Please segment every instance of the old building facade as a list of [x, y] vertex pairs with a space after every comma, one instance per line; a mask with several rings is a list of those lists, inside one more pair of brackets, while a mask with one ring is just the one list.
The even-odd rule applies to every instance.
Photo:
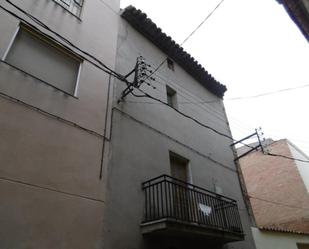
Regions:
[[[0, 151], [0, 195], [2, 200], [0, 206], [0, 248], [102, 248], [104, 200], [104, 181], [100, 177], [100, 169], [106, 161], [102, 153], [103, 147], [108, 147], [108, 100], [110, 76], [102, 70], [103, 66], [82, 51], [94, 56], [110, 68], [114, 68], [117, 38], [118, 16], [98, 0], [84, 1], [58, 1], [48, 0], [38, 1], [32, 0], [26, 1], [1, 1], [0, 18]], [[119, 9], [119, 0], [106, 1], [117, 13]]]
[[267, 140], [269, 145], [266, 148], [273, 156], [263, 154], [260, 150], [252, 152], [240, 159], [240, 163], [253, 211], [257, 226], [254, 232], [257, 248], [270, 248], [277, 243], [280, 248], [309, 248], [309, 187], [309, 181], [308, 156], [306, 155], [292, 143], [286, 139], [282, 139], [277, 141]]
[[[124, 75], [135, 67], [137, 58], [142, 56], [147, 64], [148, 75], [155, 78], [146, 77], [148, 84], [144, 83], [121, 101], [117, 103], [127, 85], [119, 81], [115, 83], [112, 131], [111, 161], [107, 170], [107, 197], [105, 217], [106, 248], [178, 248], [254, 248], [247, 209], [244, 203], [236, 167], [233, 161], [234, 157], [231, 146], [232, 140], [215, 132], [215, 130], [231, 136], [223, 104], [222, 97], [226, 88], [214, 79], [197, 62], [169, 37], [165, 34], [142, 12], [130, 6], [121, 13], [118, 41], [116, 71]], [[129, 80], [134, 81], [133, 75]]]
[[[118, 0], [65, 1], [55, 0], [34, 1], [6, 0], [0, 2], [0, 193], [2, 200], [0, 206], [0, 248], [102, 248], [106, 249], [153, 248], [226, 248], [249, 249], [254, 248], [250, 227], [251, 223], [243, 197], [233, 152], [231, 135], [222, 100], [226, 87], [218, 82], [186, 52], [166, 35], [144, 14], [130, 6], [120, 13]], [[144, 59], [149, 72], [162, 63], [156, 72], [139, 85], [132, 85], [133, 91], [121, 100], [123, 90], [136, 79], [137, 60], [141, 55]]]

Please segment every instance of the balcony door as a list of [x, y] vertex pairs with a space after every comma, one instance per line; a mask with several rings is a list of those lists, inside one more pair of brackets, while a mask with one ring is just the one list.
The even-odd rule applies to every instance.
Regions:
[[[170, 160], [171, 176], [176, 179], [175, 180], [173, 186], [172, 192], [173, 198], [173, 217], [180, 220], [188, 221], [189, 217], [189, 205], [188, 200], [189, 202], [188, 193], [188, 188], [186, 183], [188, 182], [188, 160], [181, 157], [173, 153], [170, 153]], [[179, 180], [181, 181], [176, 181]]]
[[187, 182], [188, 180], [188, 161], [182, 158], [178, 157], [177, 156], [177, 155], [171, 153], [170, 155], [170, 159], [171, 175], [172, 177], [182, 181]]

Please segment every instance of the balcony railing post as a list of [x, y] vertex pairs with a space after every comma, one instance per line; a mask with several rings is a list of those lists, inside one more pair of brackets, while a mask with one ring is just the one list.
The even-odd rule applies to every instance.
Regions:
[[148, 222], [158, 220], [165, 218], [179, 222], [193, 223], [212, 228], [213, 229], [222, 229], [230, 232], [242, 234], [242, 227], [236, 201], [226, 197], [211, 192], [204, 189], [165, 175], [143, 183], [143, 189], [145, 193], [145, 212], [144, 222]]

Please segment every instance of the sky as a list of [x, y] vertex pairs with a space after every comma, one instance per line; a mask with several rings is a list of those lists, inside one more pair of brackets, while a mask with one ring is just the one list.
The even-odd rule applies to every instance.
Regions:
[[[224, 97], [224, 102], [233, 136], [237, 140], [255, 132], [255, 128], [261, 127], [266, 138], [278, 139], [287, 138], [309, 156], [309, 118], [308, 114], [309, 100], [309, 86], [256, 98], [247, 98], [232, 100], [234, 98], [251, 96], [288, 88], [295, 88], [309, 84], [309, 44], [281, 5], [275, 0], [225, 0], [215, 12], [191, 38], [183, 45], [184, 49], [196, 59], [220, 82], [226, 85], [228, 89]], [[149, 1], [141, 0], [121, 0], [121, 8], [132, 5], [146, 13], [163, 31], [169, 35], [179, 44], [195, 29], [221, 0], [194, 0], [188, 1], [164, 0]]]

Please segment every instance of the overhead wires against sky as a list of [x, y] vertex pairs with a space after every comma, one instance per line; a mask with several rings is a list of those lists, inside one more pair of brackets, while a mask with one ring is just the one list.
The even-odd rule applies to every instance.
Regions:
[[[210, 130], [219, 135], [227, 138], [233, 141], [237, 141], [233, 138], [231, 136], [219, 131], [216, 129], [210, 126], [203, 123], [195, 118], [191, 117], [190, 115], [186, 114], [171, 106], [167, 103], [157, 98], [152, 96], [144, 91], [138, 88], [135, 89], [137, 90], [144, 94], [145, 95], [137, 95], [132, 92], [132, 94], [136, 97], [149, 98], [159, 102], [172, 109], [176, 111], [176, 112], [189, 119], [201, 126], [205, 128]], [[276, 157], [280, 157], [285, 159], [298, 161], [302, 162], [309, 163], [309, 160], [305, 160], [287, 156], [285, 155], [277, 154], [268, 152], [264, 155]], [[250, 148], [252, 149], [255, 147], [246, 144], [244, 143], [240, 143], [243, 144], [245, 146]]]
[[[226, 98], [225, 97], [224, 101], [229, 101], [246, 99], [262, 97], [270, 95], [282, 93], [309, 87], [309, 84], [306, 84], [298, 86], [280, 89], [272, 91], [262, 93], [254, 95], [244, 96]], [[177, 86], [178, 89], [181, 88], [187, 93], [192, 96], [192, 97], [197, 99], [190, 91], [182, 86], [180, 86], [185, 84], [180, 84], [180, 82], [175, 82], [174, 80], [168, 79], [157, 71], [158, 72], [153, 72], [153, 76], [159, 78], [164, 82], [158, 81], [160, 80], [155, 79], [156, 82], [164, 86], [172, 84], [172, 85]], [[199, 100], [193, 101], [187, 100], [189, 101], [181, 101], [177, 103], [182, 104], [206, 104], [217, 103], [220, 101], [218, 100]], [[147, 61], [154, 71], [155, 67], [152, 63]], [[157, 104], [152, 102], [151, 102], [147, 102], [150, 104]], [[138, 101], [134, 102], [131, 103], [139, 103]], [[146, 102], [142, 102], [140, 103], [145, 103]]]
[[224, 1], [225, 0], [221, 0], [215, 7], [205, 18], [190, 34], [186, 37], [180, 45], [182, 46], [185, 43], [196, 33], [198, 29], [200, 29], [205, 22], [209, 19], [220, 6]]
[[[24, 14], [40, 26], [44, 28], [58, 37], [63, 41], [71, 46], [80, 52], [84, 55], [92, 59], [92, 60], [85, 58], [86, 60], [102, 70], [107, 73], [117, 78], [122, 81], [124, 81], [123, 76], [115, 72], [94, 56], [85, 51], [82, 50], [74, 44], [53, 30], [36, 18], [17, 6], [9, 0], [5, 0], [5, 1]], [[223, 133], [209, 126], [202, 123], [196, 119], [174, 108], [172, 108], [179, 113], [195, 122], [204, 127], [211, 130], [219, 135], [230, 139], [233, 141], [235, 140], [229, 135]], [[0, 8], [13, 16], [18, 19], [24, 22], [28, 25], [36, 30], [40, 31], [36, 27], [26, 20], [8, 9], [0, 5]], [[191, 33], [188, 37], [191, 37], [202, 24], [206, 22], [206, 21], [218, 8], [224, 0], [222, 0], [215, 8], [206, 18], [199, 26], [195, 31]], [[151, 98], [164, 104], [170, 106], [164, 102], [159, 99], [155, 98], [150, 95], [139, 89], [137, 89], [143, 92], [146, 96], [142, 96], [134, 95], [140, 97], [146, 97]], [[291, 158], [283, 155], [271, 154], [271, 156], [278, 156], [293, 160], [300, 160], [300, 159]], [[301, 161], [305, 162], [309, 162], [309, 161], [301, 160]], [[184, 42], [188, 40], [189, 39], [185, 39]], [[93, 59], [96, 63], [92, 62]], [[49, 38], [53, 39], [52, 37]], [[155, 69], [158, 70], [159, 68]]]
[[[184, 105], [187, 104], [191, 104], [203, 109], [226, 124], [226, 117], [220, 112], [211, 104], [215, 103], [219, 103], [219, 100], [210, 100], [204, 101], [195, 96], [192, 92], [184, 87], [185, 83], [181, 82], [175, 82], [172, 80], [167, 78], [158, 72], [157, 71], [154, 75], [156, 79], [152, 83], [157, 83], [165, 87], [167, 85], [174, 87], [178, 94], [184, 98], [184, 101], [178, 101], [178, 104]], [[242, 121], [237, 121], [229, 116], [229, 121], [232, 126], [237, 126], [237, 130], [242, 125], [241, 131], [245, 130], [248, 131], [253, 129], [252, 127], [249, 129], [247, 125], [246, 128], [243, 128]], [[162, 105], [164, 105], [160, 102], [152, 101], [142, 101], [128, 100], [127, 103], [138, 104]], [[299, 86], [294, 88], [289, 88], [283, 89], [286, 91], [300, 88]], [[165, 95], [165, 92], [158, 87], [155, 89]], [[154, 68], [153, 63], [147, 61], [150, 65], [152, 69]], [[284, 90], [279, 90], [271, 93], [277, 92], [281, 92]]]
[[[198, 29], [200, 29], [205, 22], [210, 18], [221, 5], [224, 1], [225, 0], [221, 0], [215, 7], [194, 30], [181, 42], [180, 46], [181, 46], [186, 42], [196, 33]], [[152, 74], [149, 75], [150, 78], [154, 73], [158, 71], [161, 66], [167, 61], [168, 57], [166, 57], [155, 69]]]
[[[226, 117], [214, 109], [212, 110], [206, 109], [204, 110], [221, 120], [222, 122], [226, 123]], [[154, 102], [140, 101], [126, 101], [129, 103], [151, 104], [167, 105], [168, 104], [161, 100], [158, 102], [159, 101]], [[179, 104], [188, 103], [193, 104], [197, 106], [203, 108], [198, 104], [203, 104], [199, 101], [191, 101], [185, 95], [178, 92], [176, 92], [180, 95], [189, 100], [190, 101], [179, 102], [178, 101]], [[278, 156], [282, 157], [286, 159], [295, 160], [308, 163], [309, 161], [295, 158], [291, 158], [287, 156], [274, 154], [270, 153], [269, 156]], [[196, 98], [192, 93], [178, 84], [174, 82], [172, 82], [173, 84], [177, 85], [177, 88], [181, 88], [185, 90], [191, 96]], [[154, 75], [160, 78], [161, 78], [163, 81], [167, 79], [162, 77], [165, 77], [157, 73]], [[157, 80], [154, 81], [166, 87], [167, 83], [163, 83]], [[156, 88], [161, 93], [165, 94], [165, 92], [161, 91]], [[168, 84], [172, 81], [168, 79]], [[216, 113], [221, 116], [222, 117], [218, 117]], [[214, 108], [211, 104], [209, 107]], [[292, 90], [295, 88], [287, 88]], [[207, 104], [208, 102], [204, 101], [206, 102], [202, 102]], [[209, 102], [212, 103], [216, 101], [214, 101]], [[296, 89], [300, 87], [295, 87]], [[137, 97], [141, 97], [143, 96], [139, 96]], [[151, 67], [153, 67], [152, 64]], [[281, 91], [280, 89], [279, 92]]]
[[263, 93], [255, 95], [247, 96], [235, 97], [224, 99], [229, 101], [234, 100], [240, 100], [245, 99], [256, 98], [271, 95], [280, 93], [290, 91], [299, 89], [309, 87], [309, 84], [304, 84], [306, 85], [296, 86], [298, 87], [293, 87], [282, 89], [277, 90]]

